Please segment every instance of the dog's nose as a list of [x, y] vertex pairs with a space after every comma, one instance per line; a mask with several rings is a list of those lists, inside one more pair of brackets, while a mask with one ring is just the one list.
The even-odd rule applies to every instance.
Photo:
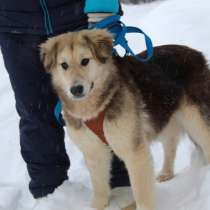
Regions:
[[79, 97], [83, 95], [84, 87], [81, 85], [75, 85], [77, 86], [72, 86], [70, 90], [70, 91], [72, 94], [73, 95], [77, 97]]

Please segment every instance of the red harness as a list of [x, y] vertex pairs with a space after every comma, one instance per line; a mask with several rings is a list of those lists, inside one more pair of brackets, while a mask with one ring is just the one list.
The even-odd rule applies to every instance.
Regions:
[[100, 138], [102, 142], [108, 145], [108, 143], [105, 137], [103, 128], [103, 124], [105, 116], [105, 110], [101, 112], [96, 118], [89, 120], [85, 122], [86, 126], [90, 129]]

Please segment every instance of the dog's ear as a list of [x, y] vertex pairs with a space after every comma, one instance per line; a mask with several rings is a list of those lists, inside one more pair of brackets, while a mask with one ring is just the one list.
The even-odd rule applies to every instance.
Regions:
[[50, 72], [55, 65], [56, 65], [57, 55], [58, 41], [57, 37], [56, 37], [48, 39], [46, 42], [45, 42], [40, 45], [40, 53], [41, 61], [42, 61], [45, 68], [48, 73], [50, 73]]
[[100, 62], [103, 63], [105, 63], [108, 58], [112, 56], [113, 42], [113, 36], [107, 30], [103, 30], [95, 29], [96, 30], [92, 30], [84, 31], [83, 38], [85, 39], [86, 43], [94, 57], [95, 58]]

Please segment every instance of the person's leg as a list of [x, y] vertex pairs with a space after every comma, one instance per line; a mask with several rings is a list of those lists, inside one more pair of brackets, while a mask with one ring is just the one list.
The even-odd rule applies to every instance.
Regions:
[[31, 192], [35, 198], [42, 197], [53, 192], [56, 187], [60, 185], [63, 181], [67, 179], [67, 171], [69, 167], [69, 160], [65, 150], [64, 141], [64, 133], [63, 129], [56, 121], [53, 113], [57, 98], [53, 92], [50, 83], [49, 75], [46, 74], [41, 63], [40, 63], [38, 46], [43, 38], [38, 36], [18, 34], [0, 33], [0, 43], [5, 65], [9, 75], [12, 87], [14, 91], [16, 102], [16, 108], [20, 118], [20, 136], [21, 152], [24, 159], [27, 164], [27, 168], [31, 179], [29, 187]]
[[112, 165], [111, 176], [110, 185], [111, 183], [111, 188], [121, 187], [126, 186], [130, 186], [130, 182], [127, 170], [123, 161], [122, 161], [115, 155], [113, 155]]

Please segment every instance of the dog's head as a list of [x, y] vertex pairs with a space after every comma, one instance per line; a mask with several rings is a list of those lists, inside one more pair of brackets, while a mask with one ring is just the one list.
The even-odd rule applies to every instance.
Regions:
[[45, 68], [47, 72], [51, 74], [54, 86], [58, 89], [62, 90], [71, 100], [81, 100], [87, 97], [92, 92], [96, 89], [102, 88], [103, 83], [110, 75], [113, 70], [112, 53], [112, 46], [113, 38], [111, 34], [105, 30], [83, 30], [79, 32], [72, 32], [60, 35], [56, 37], [48, 39], [45, 43], [41, 44], [41, 58]]

